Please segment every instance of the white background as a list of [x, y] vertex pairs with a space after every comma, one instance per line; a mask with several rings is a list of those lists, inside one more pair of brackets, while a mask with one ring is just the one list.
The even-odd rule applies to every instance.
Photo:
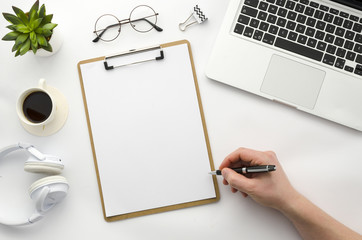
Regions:
[[[293, 184], [298, 190], [339, 221], [361, 233], [362, 207], [362, 178], [360, 173], [362, 168], [362, 134], [346, 127], [324, 120], [205, 78], [204, 70], [215, 38], [227, 6], [228, 1], [194, 1], [190, 0], [176, 1], [115, 1], [109, 0], [95, 1], [75, 0], [46, 1], [47, 12], [54, 14], [54, 22], [59, 24], [64, 41], [59, 53], [47, 58], [36, 57], [30, 52], [21, 57], [14, 58], [11, 50], [13, 43], [0, 40], [0, 147], [6, 146], [20, 141], [32, 143], [43, 152], [61, 156], [66, 166], [63, 174], [70, 183], [71, 187], [67, 198], [41, 221], [29, 227], [19, 228], [0, 227], [0, 239], [99, 239], [279, 239], [301, 239], [290, 222], [277, 211], [259, 206], [249, 198], [245, 199], [239, 194], [233, 194], [222, 183], [222, 178], [218, 178], [221, 197], [218, 203], [109, 223], [105, 222], [103, 218], [77, 69], [77, 63], [82, 60], [106, 55], [134, 48], [183, 39], [189, 40], [192, 48], [215, 165], [219, 165], [226, 155], [240, 146], [263, 150], [274, 150]], [[36, 86], [39, 78], [45, 78], [48, 84], [59, 89], [67, 98], [69, 105], [69, 117], [64, 127], [57, 133], [48, 137], [36, 137], [26, 132], [20, 124], [15, 109], [17, 98], [24, 89]], [[27, 217], [32, 211], [32, 203], [26, 191], [31, 182], [41, 177], [23, 172], [22, 166], [27, 154], [18, 151], [1, 160], [0, 165], [0, 215], [4, 218], [11, 216]], [[129, 25], [124, 27], [119, 38], [110, 43], [92, 43], [94, 21], [103, 13], [113, 13], [122, 19], [127, 18], [130, 11], [138, 4], [150, 4], [159, 14], [159, 25], [165, 30], [161, 33], [155, 31], [145, 34], [136, 33]], [[194, 25], [184, 32], [178, 31], [178, 24], [186, 19], [195, 4], [199, 4], [209, 20], [201, 25]], [[32, 1], [0, 1], [0, 12], [12, 12], [11, 5], [30, 10]], [[4, 27], [9, 24], [1, 16], [0, 23], [0, 37], [9, 31]]]

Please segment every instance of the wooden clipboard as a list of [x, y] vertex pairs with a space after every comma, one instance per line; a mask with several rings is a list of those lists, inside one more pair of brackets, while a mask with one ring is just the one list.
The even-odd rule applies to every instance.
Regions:
[[[105, 221], [113, 221], [211, 203], [218, 201], [220, 197], [216, 176], [210, 176], [207, 171], [214, 170], [214, 166], [198, 84], [190, 44], [187, 39], [138, 50], [134, 49], [120, 54], [85, 60], [78, 63], [78, 69], [91, 144], [104, 217]], [[161, 128], [160, 132], [149, 130], [151, 134], [156, 132], [155, 141], [149, 141], [144, 144], [138, 142], [148, 137], [147, 133], [149, 128], [142, 128], [143, 123], [148, 124], [148, 120], [142, 121], [139, 116], [146, 118], [151, 115], [169, 117], [162, 110], [156, 114], [143, 105], [152, 103], [153, 99], [142, 100], [143, 95], [157, 98], [157, 93], [147, 95], [149, 90], [143, 89], [141, 84], [122, 93], [118, 93], [115, 86], [110, 86], [106, 83], [108, 78], [115, 78], [114, 83], [124, 85], [118, 88], [126, 88], [139, 80], [147, 84], [165, 79], [168, 73], [170, 79], [174, 79], [170, 68], [179, 69], [186, 69], [179, 73], [189, 77], [179, 77], [183, 81], [192, 81], [193, 89], [194, 95], [186, 98], [184, 102], [190, 102], [190, 107], [196, 104], [197, 114], [191, 113], [189, 117], [182, 116], [182, 111], [188, 112], [190, 108], [182, 102], [175, 99], [181, 110], [175, 112], [173, 107], [168, 108], [172, 114], [180, 114], [164, 124], [172, 126], [166, 130], [162, 129], [163, 125], [157, 121], [157, 128]], [[122, 58], [126, 55], [146, 52], [150, 49], [157, 53], [154, 58], [143, 59], [118, 65], [113, 65], [108, 61], [113, 58]], [[162, 164], [165, 157], [159, 159], [158, 155], [168, 150], [156, 145], [157, 140], [175, 150], [166, 164]], [[117, 107], [120, 102], [129, 100], [120, 96], [128, 93], [133, 102], [128, 102], [120, 106], [128, 110], [126, 116], [112, 116], [115, 107], [118, 115], [123, 113]], [[140, 77], [134, 80], [123, 79], [123, 73], [131, 71], [141, 72], [141, 68], [145, 73], [145, 79]], [[116, 101], [113, 109], [101, 104], [102, 99], [108, 97], [108, 91], [113, 91]], [[128, 128], [122, 127], [122, 124], [132, 125], [134, 120], [136, 125], [143, 129], [141, 133], [137, 133], [138, 127], [133, 128], [134, 133], [127, 135], [129, 139], [122, 139], [123, 135]], [[157, 64], [165, 64], [166, 69], [150, 76], [149, 72], [151, 67], [161, 67]], [[133, 179], [142, 179], [142, 177], [147, 178], [134, 184], [138, 186], [145, 184], [144, 189], [132, 189]], [[147, 200], [138, 192], [149, 191], [155, 189], [154, 194], [149, 194]], [[168, 101], [172, 101], [172, 97], [169, 99], [158, 100], [158, 104], [155, 109], [164, 103], [167, 108]], [[164, 89], [160, 90], [158, 95], [167, 94], [169, 85], [163, 83]], [[174, 140], [171, 131], [180, 127], [186, 128], [184, 132], [176, 132]], [[142, 112], [151, 111], [150, 115], [140, 113], [137, 107], [138, 101], [142, 101], [141, 106]], [[151, 175], [142, 167], [151, 169], [158, 166], [158, 171]], [[179, 67], [170, 61], [178, 61], [172, 55], [184, 56], [184, 52], [186, 57], [180, 57]], [[127, 155], [126, 151], [131, 151], [134, 144], [140, 144], [139, 151], [134, 151]], [[140, 151], [143, 156], [150, 157], [150, 162], [136, 157]], [[129, 92], [137, 91], [145, 93], [138, 97]], [[170, 136], [170, 140], [158, 140], [162, 135]], [[123, 129], [117, 135], [118, 125], [113, 121], [120, 121], [119, 128]], [[183, 169], [184, 176], [180, 175], [176, 170]], [[127, 183], [123, 178], [125, 174], [129, 174]], [[186, 121], [201, 122], [186, 125]], [[149, 148], [148, 144], [155, 144], [157, 148]], [[199, 193], [200, 187], [205, 187], [204, 193]], [[124, 118], [130, 118], [129, 122], [122, 123]], [[113, 156], [115, 160], [110, 161], [106, 156]], [[175, 93], [182, 92], [183, 84]], [[168, 185], [176, 186], [180, 190], [175, 190]], [[113, 128], [107, 130], [108, 125], [114, 124]], [[201, 156], [196, 159], [188, 159], [194, 156]], [[104, 113], [109, 113], [109, 117], [103, 117]], [[136, 176], [141, 170], [143, 176]], [[143, 153], [142, 149], [147, 149], [148, 153]], [[174, 158], [180, 158], [180, 160], [172, 162]], [[151, 159], [157, 163], [153, 167]], [[182, 140], [184, 133], [187, 141]], [[188, 126], [197, 130], [188, 130]], [[98, 72], [102, 79], [97, 79]], [[164, 175], [165, 179], [161, 179], [160, 174]], [[142, 166], [136, 163], [141, 160]], [[178, 119], [182, 119], [181, 123], [177, 123]], [[128, 147], [129, 141], [134, 143]], [[196, 141], [190, 145], [188, 141]], [[193, 146], [201, 146], [194, 150]], [[191, 103], [193, 97], [197, 100]], [[195, 181], [191, 186], [189, 181]], [[112, 188], [116, 192], [113, 196]], [[152, 118], [149, 123], [155, 122]], [[119, 170], [119, 175], [114, 172]], [[175, 200], [169, 195], [174, 195]], [[109, 108], [108, 112], [103, 108]], [[181, 144], [185, 144], [185, 150]], [[128, 158], [122, 157], [122, 153]], [[151, 86], [149, 91], [153, 91]], [[142, 136], [137, 138], [132, 136]], [[116, 199], [114, 202], [112, 196]], [[183, 97], [187, 95], [179, 95]], [[193, 139], [189, 139], [191, 135]]]

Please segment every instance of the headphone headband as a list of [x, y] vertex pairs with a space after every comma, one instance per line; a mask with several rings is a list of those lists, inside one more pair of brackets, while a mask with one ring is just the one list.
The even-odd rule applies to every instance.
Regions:
[[35, 212], [27, 219], [19, 219], [15, 220], [3, 219], [0, 217], [0, 224], [6, 225], [9, 226], [24, 226], [29, 225], [38, 221], [43, 218], [43, 217], [44, 216], [37, 212]]
[[[41, 179], [32, 184], [29, 190], [30, 196], [36, 202], [36, 210], [28, 219], [8, 219], [0, 216], [0, 224], [11, 226], [22, 226], [31, 224], [40, 220], [46, 212], [63, 199], [68, 191], [69, 185], [64, 177], [58, 175], [54, 176], [49, 176]], [[4, 148], [0, 149], [0, 159], [4, 157], [11, 152], [24, 149], [31, 154], [29, 158], [25, 163], [24, 170], [37, 173], [53, 174], [59, 174], [64, 166], [59, 158], [54, 156], [43, 154], [32, 145], [25, 143], [17, 143]]]
[[25, 143], [21, 143], [19, 142], [18, 144], [14, 144], [4, 148], [0, 150], [0, 159], [4, 157], [8, 154], [14, 151], [16, 151], [22, 149], [27, 150], [30, 154], [34, 156], [40, 160], [44, 160], [45, 158], [44, 154], [43, 154], [36, 149], [33, 145]]

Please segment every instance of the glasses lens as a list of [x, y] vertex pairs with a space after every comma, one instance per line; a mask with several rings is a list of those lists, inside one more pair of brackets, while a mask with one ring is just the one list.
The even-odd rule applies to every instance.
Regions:
[[130, 15], [130, 23], [133, 28], [137, 31], [142, 32], [146, 32], [150, 31], [157, 22], [157, 17], [156, 12], [150, 7], [145, 5], [141, 5], [133, 9]]
[[95, 24], [95, 32], [96, 34], [101, 40], [106, 41], [111, 41], [118, 37], [120, 33], [121, 29], [121, 25], [119, 24], [119, 20], [114, 16], [110, 14], [105, 14], [98, 18], [98, 19]]

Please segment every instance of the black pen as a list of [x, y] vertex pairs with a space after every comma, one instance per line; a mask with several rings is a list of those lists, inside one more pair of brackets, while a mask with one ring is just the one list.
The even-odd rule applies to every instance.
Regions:
[[[240, 174], [255, 173], [260, 173], [274, 171], [276, 170], [276, 166], [274, 165], [262, 165], [258, 166], [254, 166], [237, 168], [231, 168], [231, 169]], [[209, 172], [209, 174], [214, 175], [222, 175], [221, 172], [221, 170], [217, 170], [215, 171]]]

